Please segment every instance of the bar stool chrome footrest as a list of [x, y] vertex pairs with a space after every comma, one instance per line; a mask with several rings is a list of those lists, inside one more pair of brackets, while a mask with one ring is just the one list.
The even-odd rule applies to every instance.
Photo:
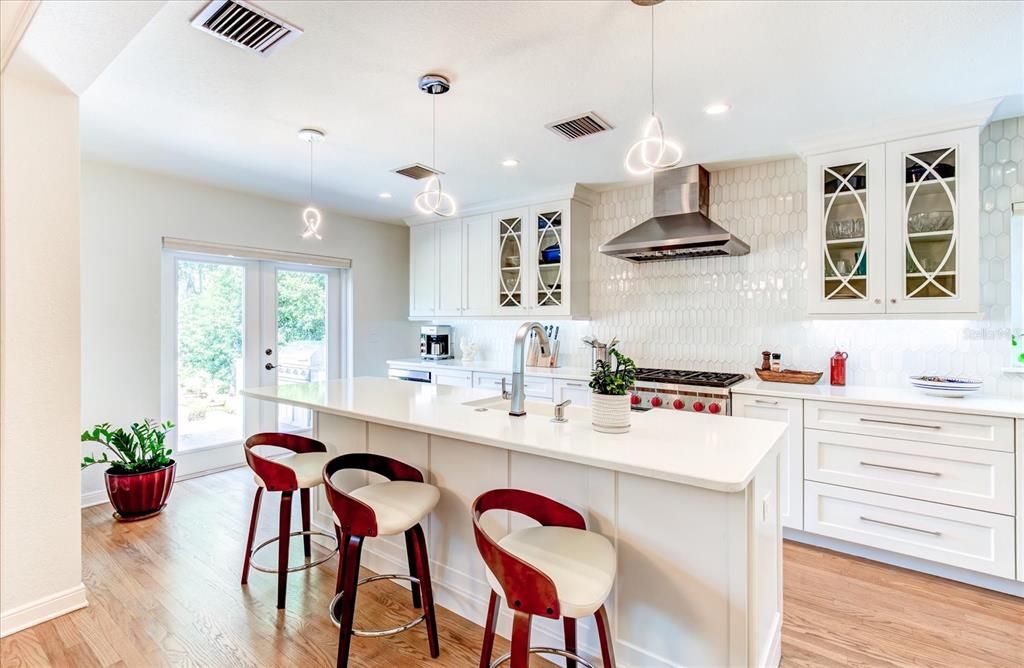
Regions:
[[[373, 630], [352, 629], [352, 635], [359, 637], [386, 637], [407, 631], [426, 620], [426, 613], [407, 623], [391, 629]], [[419, 578], [400, 574], [379, 574], [358, 580], [357, 586], [380, 580], [401, 580], [408, 581], [417, 586], [420, 582]], [[329, 607], [329, 614], [334, 625], [339, 628], [341, 624], [336, 610], [345, 592], [341, 591], [333, 598]]]
[[[334, 549], [321, 559], [293, 567], [287, 568], [286, 572], [290, 573], [309, 569], [324, 563], [339, 552], [336, 536], [320, 531], [299, 531], [293, 532], [288, 535], [288, 539], [298, 536], [321, 536], [329, 539], [333, 541], [335, 545]], [[254, 561], [255, 555], [262, 549], [278, 541], [281, 537], [277, 536], [265, 541], [254, 548], [250, 553], [250, 567], [255, 570], [262, 572], [275, 574], [279, 573], [279, 568], [269, 568], [261, 566]]]
[[[574, 659], [580, 668], [595, 668], [593, 665], [578, 655], [561, 648], [537, 647], [532, 647], [528, 649], [528, 654], [545, 654], [554, 655], [569, 659]], [[512, 652], [508, 652], [490, 664], [490, 668], [495, 668], [509, 661]]]

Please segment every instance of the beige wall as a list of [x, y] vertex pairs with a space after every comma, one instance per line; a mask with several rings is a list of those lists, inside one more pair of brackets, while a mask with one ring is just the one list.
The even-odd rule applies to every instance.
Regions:
[[80, 393], [79, 294], [79, 180], [78, 98], [28, 59], [16, 56], [0, 76], [2, 100], [0, 179], [0, 260], [0, 449], [0, 634], [8, 634], [23, 626], [86, 604], [81, 581], [81, 534], [79, 457]]
[[[352, 258], [353, 305], [353, 368], [355, 375], [384, 375], [388, 358], [413, 355], [418, 349], [417, 325], [408, 321], [408, 229], [404, 226], [367, 222], [325, 210], [321, 241], [301, 238], [300, 205], [105, 163], [82, 162], [81, 226], [82, 354], [82, 427], [105, 421], [126, 424], [147, 417], [174, 418], [161, 413], [161, 330], [174, 324], [161, 322], [161, 236]], [[83, 472], [83, 502], [104, 500], [101, 466]]]

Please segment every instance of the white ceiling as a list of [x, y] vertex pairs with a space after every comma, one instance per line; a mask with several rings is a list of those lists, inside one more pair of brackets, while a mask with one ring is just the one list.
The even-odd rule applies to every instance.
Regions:
[[[600, 185], [627, 181], [622, 159], [649, 112], [649, 12], [625, 0], [501, 2], [336, 2], [259, 0], [256, 4], [306, 30], [299, 39], [265, 60], [193, 29], [188, 23], [206, 2], [168, 2], [85, 93], [81, 105], [84, 155], [300, 201], [307, 197], [308, 148], [295, 137], [301, 126], [322, 127], [329, 135], [317, 154], [317, 201], [354, 215], [389, 222], [414, 213], [411, 201], [421, 184], [388, 171], [413, 162], [430, 163], [430, 99], [415, 87], [420, 74], [439, 71], [453, 79], [453, 92], [438, 98], [438, 167], [447, 172], [445, 187], [462, 205], [511, 198], [573, 182]], [[685, 162], [717, 163], [793, 154], [801, 143], [842, 131], [988, 99], [1024, 94], [1024, 3], [667, 2], [657, 7], [657, 105], [668, 134], [685, 143]], [[611, 132], [570, 144], [543, 128], [546, 123], [593, 109], [617, 128]], [[705, 116], [703, 106], [725, 100], [733, 109], [722, 117]], [[509, 156], [521, 160], [514, 170], [498, 164]], [[377, 199], [380, 191], [392, 192], [391, 201]]]

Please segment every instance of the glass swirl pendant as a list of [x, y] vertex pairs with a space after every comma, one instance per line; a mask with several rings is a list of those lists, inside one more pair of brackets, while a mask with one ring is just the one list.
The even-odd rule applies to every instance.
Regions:
[[681, 145], [675, 141], [665, 137], [662, 123], [657, 115], [652, 115], [645, 125], [642, 138], [633, 144], [627, 152], [625, 160], [625, 167], [631, 174], [641, 175], [672, 168], [680, 164], [683, 153]]
[[424, 214], [432, 214], [444, 217], [451, 217], [457, 212], [456, 204], [452, 196], [443, 191], [440, 179], [436, 174], [429, 178], [423, 190], [416, 196], [414, 203], [417, 210]]
[[319, 210], [312, 206], [308, 206], [302, 213], [302, 218], [306, 229], [302, 234], [302, 238], [308, 238], [313, 237], [318, 240], [322, 240], [319, 230], [322, 220]]

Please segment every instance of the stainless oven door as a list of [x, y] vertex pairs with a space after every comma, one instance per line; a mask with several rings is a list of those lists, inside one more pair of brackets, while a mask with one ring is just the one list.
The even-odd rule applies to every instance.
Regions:
[[425, 383], [432, 383], [432, 372], [427, 370], [408, 369], [396, 368], [390, 368], [388, 372], [388, 377], [392, 379]]

